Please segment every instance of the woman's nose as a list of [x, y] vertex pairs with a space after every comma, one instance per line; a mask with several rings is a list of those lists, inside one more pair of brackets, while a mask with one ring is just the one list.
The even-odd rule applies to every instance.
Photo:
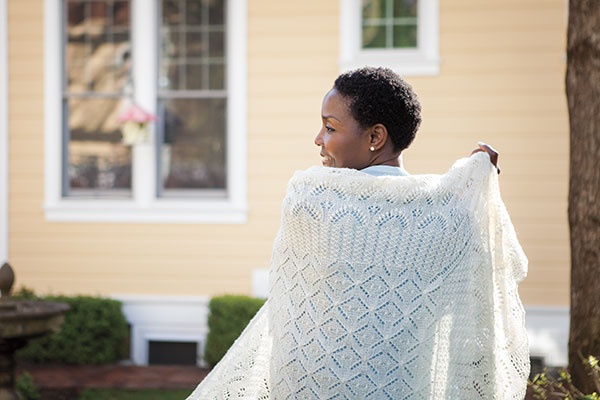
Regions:
[[319, 131], [314, 140], [314, 142], [317, 146], [321, 146], [323, 144], [322, 137], [322, 131], [323, 130]]

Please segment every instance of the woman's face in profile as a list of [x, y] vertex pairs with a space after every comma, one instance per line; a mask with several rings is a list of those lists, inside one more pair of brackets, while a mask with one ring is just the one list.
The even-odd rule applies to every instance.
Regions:
[[322, 164], [329, 167], [363, 169], [370, 164], [370, 136], [367, 130], [361, 128], [359, 124], [350, 113], [347, 101], [336, 89], [331, 89], [324, 97], [321, 110], [322, 126], [314, 141], [321, 149]]

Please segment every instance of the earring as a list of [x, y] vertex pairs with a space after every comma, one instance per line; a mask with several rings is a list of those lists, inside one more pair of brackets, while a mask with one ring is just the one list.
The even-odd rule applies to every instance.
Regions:
[[371, 152], [374, 152], [375, 150], [374, 146], [371, 146], [370, 149]]

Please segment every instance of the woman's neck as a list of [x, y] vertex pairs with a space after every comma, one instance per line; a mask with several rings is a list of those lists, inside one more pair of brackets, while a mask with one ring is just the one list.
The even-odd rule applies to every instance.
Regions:
[[397, 154], [389, 155], [386, 157], [383, 153], [380, 157], [375, 158], [369, 166], [385, 165], [403, 168], [403, 165], [402, 154], [400, 153]]

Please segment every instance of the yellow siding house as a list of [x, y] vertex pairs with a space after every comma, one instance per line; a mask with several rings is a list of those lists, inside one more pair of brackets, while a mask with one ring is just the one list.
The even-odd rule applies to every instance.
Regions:
[[[211, 296], [228, 293], [264, 295], [266, 271], [287, 180], [294, 171], [320, 163], [319, 151], [312, 141], [320, 127], [320, 101], [340, 71], [367, 64], [390, 66], [406, 77], [421, 97], [424, 121], [414, 145], [403, 155], [405, 167], [412, 173], [442, 173], [459, 157], [467, 156], [479, 140], [493, 144], [500, 152], [502, 194], [530, 263], [529, 276], [521, 287], [533, 355], [552, 365], [565, 365], [568, 328], [569, 256], [567, 213], [568, 163], [568, 117], [564, 88], [567, 3], [561, 0], [0, 0], [0, 262], [9, 261], [17, 273], [17, 283], [39, 293], [104, 295], [120, 299], [132, 327], [132, 359], [139, 364], [147, 364], [149, 341], [196, 342], [199, 364], [206, 327], [206, 303]], [[128, 144], [122, 141], [123, 112], [136, 106], [158, 119], [130, 126], [143, 129]]]

